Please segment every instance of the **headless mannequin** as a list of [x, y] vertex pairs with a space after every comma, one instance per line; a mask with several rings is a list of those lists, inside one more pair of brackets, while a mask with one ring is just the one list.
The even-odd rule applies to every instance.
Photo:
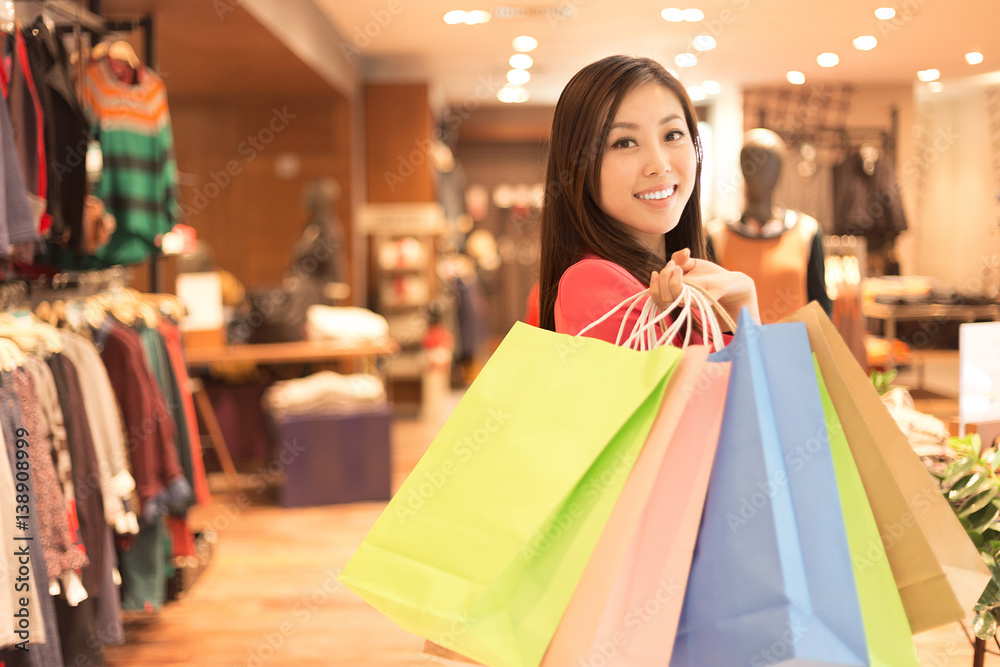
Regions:
[[745, 181], [746, 206], [740, 219], [735, 221], [714, 220], [707, 225], [708, 235], [715, 257], [724, 268], [741, 271], [753, 278], [758, 287], [761, 322], [774, 322], [802, 307], [810, 300], [819, 301], [829, 315], [832, 311], [832, 304], [826, 293], [821, 232], [816, 220], [800, 212], [775, 206], [773, 196], [787, 152], [784, 142], [774, 131], [758, 128], [746, 132], [740, 156], [741, 168]]

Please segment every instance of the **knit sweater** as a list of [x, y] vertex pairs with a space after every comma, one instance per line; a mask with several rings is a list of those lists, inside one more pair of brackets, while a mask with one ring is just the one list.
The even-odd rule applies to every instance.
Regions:
[[137, 73], [138, 84], [128, 86], [113, 74], [108, 58], [92, 62], [87, 68], [83, 98], [85, 109], [96, 130], [103, 154], [103, 172], [94, 193], [117, 219], [117, 227], [108, 244], [97, 252], [97, 259], [104, 264], [132, 264], [142, 261], [160, 246], [160, 237], [171, 229], [179, 218], [176, 191], [176, 168], [173, 152], [173, 141], [165, 87], [159, 76], [142, 66]]

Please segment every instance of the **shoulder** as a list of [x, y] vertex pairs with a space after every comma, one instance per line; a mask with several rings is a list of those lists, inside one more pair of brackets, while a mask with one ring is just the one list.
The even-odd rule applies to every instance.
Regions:
[[555, 307], [556, 331], [575, 334], [584, 327], [600, 318], [628, 297], [647, 289], [647, 285], [643, 284], [622, 267], [610, 261], [597, 258], [585, 258], [568, 268], [560, 280]]

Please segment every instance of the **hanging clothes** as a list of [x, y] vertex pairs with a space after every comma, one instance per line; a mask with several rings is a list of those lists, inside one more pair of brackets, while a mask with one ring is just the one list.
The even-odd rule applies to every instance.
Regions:
[[23, 30], [26, 48], [44, 119], [44, 142], [47, 178], [47, 211], [51, 218], [49, 237], [51, 242], [79, 247], [83, 239], [83, 215], [87, 184], [85, 156], [90, 137], [90, 125], [77, 98], [68, 63], [68, 57], [62, 42], [51, 33], [40, 16], [35, 22]]
[[136, 82], [133, 86], [124, 82], [113, 71], [110, 57], [105, 57], [90, 64], [86, 71], [83, 99], [85, 108], [99, 138], [103, 155], [103, 172], [94, 194], [102, 200], [117, 221], [117, 227], [107, 245], [97, 251], [96, 258], [103, 266], [139, 263], [159, 249], [162, 235], [170, 231], [178, 220], [179, 210], [176, 189], [176, 169], [173, 152], [173, 140], [165, 87], [162, 80], [147, 67], [141, 66], [135, 71]]
[[896, 237], [908, 228], [906, 217], [903, 207], [893, 161], [891, 155], [883, 154], [876, 161], [867, 160], [859, 153], [853, 153], [834, 168], [834, 202], [835, 206], [834, 233], [838, 235], [862, 236], [866, 238], [869, 263], [868, 276], [875, 276], [891, 273], [898, 273], [898, 266], [893, 267], [892, 251]]
[[14, 140], [14, 132], [6, 104], [0, 104], [0, 256], [7, 256], [9, 247], [13, 244], [33, 243], [40, 237], [35, 228], [34, 218], [28, 198], [28, 192], [17, 156], [17, 151]]
[[10, 111], [17, 154], [25, 181], [37, 232], [46, 232], [52, 220], [45, 215], [47, 190], [47, 181], [44, 133], [44, 118], [41, 102], [34, 82], [25, 41], [21, 31], [15, 31], [10, 38], [14, 41], [10, 75], [0, 77], [4, 95]]
[[117, 400], [106, 369], [98, 351], [91, 342], [73, 332], [62, 330], [63, 354], [78, 369], [80, 376], [87, 378], [87, 391], [83, 393], [84, 405], [92, 433], [99, 469], [101, 492], [104, 502], [104, 519], [119, 533], [135, 533], [139, 530], [136, 517], [126, 506], [135, 490], [135, 482], [130, 471], [130, 463], [125, 447], [123, 427]]

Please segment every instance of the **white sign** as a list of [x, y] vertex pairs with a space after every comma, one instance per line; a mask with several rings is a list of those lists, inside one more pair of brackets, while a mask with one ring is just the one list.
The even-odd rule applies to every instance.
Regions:
[[1000, 322], [960, 324], [960, 390], [959, 403], [960, 421], [963, 432], [965, 424], [1000, 421]]
[[217, 272], [205, 272], [203, 273], [182, 273], [177, 276], [177, 295], [184, 305], [187, 311], [187, 315], [180, 324], [183, 331], [217, 330], [222, 328], [224, 323], [221, 280]]

